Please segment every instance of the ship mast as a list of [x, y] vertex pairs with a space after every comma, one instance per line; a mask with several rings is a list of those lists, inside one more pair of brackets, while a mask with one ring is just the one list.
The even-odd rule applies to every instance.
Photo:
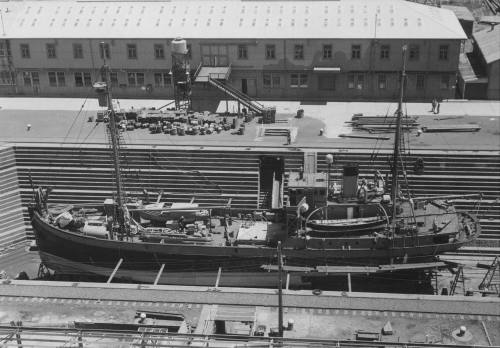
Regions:
[[117, 126], [116, 117], [112, 102], [110, 69], [106, 62], [104, 53], [104, 63], [101, 72], [104, 82], [98, 82], [94, 84], [94, 88], [98, 94], [100, 106], [106, 106], [109, 114], [109, 122], [108, 127], [111, 144], [113, 167], [114, 171], [113, 176], [116, 192], [116, 200], [117, 208], [116, 217], [118, 225], [119, 238], [121, 239], [126, 233], [124, 210], [123, 191], [120, 168], [120, 143], [118, 133], [119, 131]]
[[401, 135], [401, 120], [403, 112], [402, 108], [404, 92], [404, 86], [406, 75], [406, 45], [404, 45], [402, 49], [402, 68], [400, 78], [400, 87], [398, 103], [398, 107], [396, 113], [396, 129], [394, 141], [393, 159], [392, 163], [391, 184], [391, 198], [393, 206], [392, 215], [392, 225], [391, 232], [393, 235], [396, 221], [397, 210], [397, 206], [396, 202], [398, 194], [399, 188], [398, 180], [399, 164], [401, 157], [400, 151]]

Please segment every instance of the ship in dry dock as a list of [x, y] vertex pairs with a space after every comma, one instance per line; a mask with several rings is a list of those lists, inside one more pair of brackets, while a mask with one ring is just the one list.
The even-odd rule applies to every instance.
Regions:
[[[337, 202], [329, 201], [329, 193], [325, 198], [326, 210], [309, 201], [306, 195], [273, 212], [274, 219], [252, 220], [234, 220], [230, 227], [231, 216], [225, 217], [214, 228], [212, 218], [186, 225], [182, 220], [165, 227], [149, 228], [143, 226], [136, 219], [142, 207], [129, 204], [125, 196], [120, 177], [119, 140], [115, 114], [112, 105], [109, 69], [105, 66], [105, 81], [95, 85], [108, 107], [110, 136], [112, 145], [116, 192], [114, 200], [109, 200], [102, 206], [71, 206], [55, 209], [48, 206], [50, 191], [40, 188], [34, 190], [34, 202], [30, 210], [33, 227], [42, 262], [50, 269], [62, 273], [93, 274], [107, 276], [116, 270], [115, 278], [138, 282], [173, 283], [211, 285], [221, 270], [224, 275], [221, 285], [262, 286], [276, 282], [272, 271], [278, 263], [276, 254], [278, 246], [284, 255], [286, 268], [296, 280], [306, 279], [310, 275], [328, 276], [330, 266], [368, 267], [414, 269], [428, 266], [440, 254], [453, 251], [474, 240], [480, 233], [479, 222], [473, 214], [456, 211], [447, 199], [410, 197], [403, 194], [398, 179], [403, 170], [401, 151], [402, 136], [401, 125], [405, 72], [404, 65], [401, 73], [392, 169], [389, 177], [391, 186], [387, 193], [377, 182], [358, 183], [357, 176], [347, 169]], [[368, 188], [375, 188], [375, 194], [368, 196]], [[370, 216], [365, 216], [359, 211], [370, 211]], [[328, 216], [314, 214], [318, 209]], [[200, 207], [181, 209], [198, 211]], [[169, 208], [161, 208], [162, 212], [167, 212]], [[211, 216], [211, 207], [206, 207]]]

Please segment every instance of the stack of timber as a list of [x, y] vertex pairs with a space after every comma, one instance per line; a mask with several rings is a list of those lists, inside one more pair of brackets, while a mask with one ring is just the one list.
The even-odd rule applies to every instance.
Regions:
[[[370, 132], [393, 132], [396, 126], [396, 116], [365, 116], [361, 114], [354, 114], [350, 122], [353, 128]], [[419, 125], [417, 122], [418, 117], [412, 116], [406, 116], [401, 119], [401, 125], [404, 130], [409, 130], [415, 128]]]

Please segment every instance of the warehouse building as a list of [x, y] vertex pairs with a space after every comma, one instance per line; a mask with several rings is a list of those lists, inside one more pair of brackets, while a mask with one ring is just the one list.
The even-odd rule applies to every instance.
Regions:
[[89, 95], [91, 83], [99, 78], [99, 70], [104, 58], [112, 68], [113, 93], [117, 97], [172, 98], [171, 76], [171, 40], [179, 36], [187, 40], [193, 80], [198, 86], [195, 92], [209, 96], [213, 88], [197, 75], [205, 67], [218, 68], [218, 77], [242, 92], [257, 99], [332, 100], [388, 100], [397, 95], [398, 73], [402, 65], [402, 45], [407, 46], [407, 95], [408, 99], [454, 98], [461, 45], [466, 36], [454, 13], [448, 10], [400, 0], [281, 1], [173, 1], [168, 2], [96, 1], [2, 1], [3, 33], [0, 43], [0, 91], [3, 95], [84, 97]]

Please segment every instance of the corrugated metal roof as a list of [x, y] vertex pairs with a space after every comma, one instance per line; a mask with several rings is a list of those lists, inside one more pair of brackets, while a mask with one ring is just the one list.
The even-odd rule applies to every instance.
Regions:
[[401, 0], [357, 0], [323, 1], [184, 1], [175, 0], [170, 2], [98, 1], [20, 1], [2, 3], [5, 32], [4, 38], [163, 38], [167, 37], [200, 38], [287, 38], [291, 39], [322, 38], [383, 38], [466, 39], [465, 35], [456, 17], [452, 11]]
[[487, 64], [496, 61], [500, 59], [500, 26], [494, 26], [493, 29], [488, 29], [480, 31], [473, 33], [473, 37], [477, 44]]

